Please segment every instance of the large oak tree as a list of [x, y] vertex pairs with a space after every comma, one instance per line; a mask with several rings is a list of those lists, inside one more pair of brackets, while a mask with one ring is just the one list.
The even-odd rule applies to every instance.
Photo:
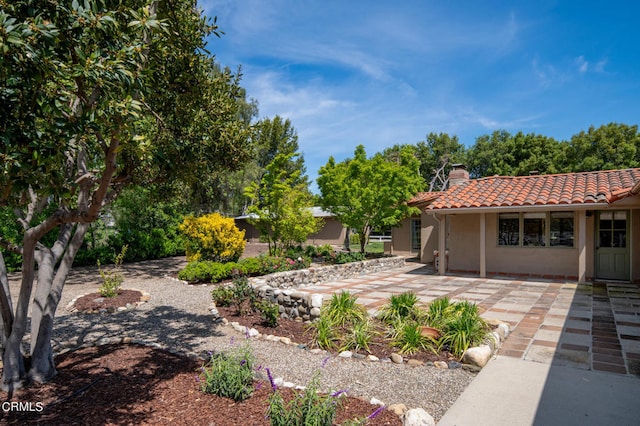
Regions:
[[[205, 38], [217, 32], [216, 24], [201, 15], [194, 0], [0, 0], [0, 205], [13, 209], [23, 231], [19, 241], [0, 236], [3, 249], [17, 252], [23, 257], [21, 284], [16, 304], [10, 294], [5, 263], [0, 251], [0, 342], [3, 365], [2, 388], [12, 390], [30, 381], [45, 382], [56, 374], [51, 344], [54, 316], [69, 269], [91, 222], [97, 219], [102, 208], [115, 199], [125, 186], [171, 180], [193, 182], [202, 175], [221, 168], [238, 168], [247, 157], [248, 125], [239, 119], [237, 97], [245, 95], [238, 84], [239, 77], [217, 67], [205, 48]], [[23, 355], [21, 342], [28, 331], [28, 305], [33, 292], [29, 349]]]

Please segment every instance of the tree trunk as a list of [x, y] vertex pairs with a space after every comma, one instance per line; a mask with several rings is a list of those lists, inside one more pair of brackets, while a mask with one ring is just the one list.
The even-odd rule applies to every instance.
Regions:
[[[89, 224], [79, 224], [66, 250], [58, 251], [60, 245], [64, 247], [68, 241], [67, 230], [62, 229], [58, 241], [52, 250], [44, 251], [39, 267], [38, 283], [32, 307], [31, 354], [31, 363], [28, 375], [33, 382], [43, 383], [49, 381], [57, 374], [54, 361], [51, 343], [55, 313], [61, 297], [63, 286], [76, 254], [81, 246]], [[63, 251], [64, 255], [57, 270], [54, 270], [55, 263]]]
[[14, 389], [18, 389], [26, 385], [27, 379], [22, 348], [22, 339], [25, 335], [27, 322], [28, 310], [28, 306], [34, 279], [35, 259], [34, 255], [37, 238], [32, 232], [26, 231], [24, 238], [22, 272], [22, 279], [15, 316], [3, 353], [3, 364], [2, 389], [11, 393]]

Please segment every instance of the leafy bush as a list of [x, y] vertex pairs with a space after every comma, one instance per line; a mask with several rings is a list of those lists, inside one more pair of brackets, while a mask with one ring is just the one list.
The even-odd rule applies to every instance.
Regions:
[[215, 304], [217, 306], [229, 307], [233, 304], [234, 294], [232, 289], [225, 285], [218, 285], [211, 293], [212, 297]]
[[400, 323], [395, 337], [392, 342], [392, 345], [398, 348], [400, 353], [410, 355], [414, 354], [423, 350], [429, 350], [437, 354], [438, 343], [434, 340], [426, 336], [422, 335], [420, 325], [415, 322], [406, 322], [404, 323]]
[[322, 256], [326, 257], [330, 256], [334, 253], [334, 249], [333, 248], [330, 244], [325, 244], [318, 247], [317, 253]]
[[313, 340], [318, 347], [322, 349], [329, 350], [334, 349], [339, 338], [337, 330], [327, 315], [321, 315], [318, 319], [307, 326], [307, 329], [310, 330], [313, 337]]
[[188, 261], [209, 260], [220, 262], [234, 262], [238, 260], [243, 253], [246, 242], [244, 238], [244, 231], [239, 230], [236, 226], [233, 218], [225, 218], [218, 213], [214, 213], [199, 217], [187, 216], [179, 228], [184, 234], [186, 238], [185, 248]]
[[230, 277], [233, 271], [238, 269], [238, 265], [232, 262], [228, 263], [221, 263], [209, 261], [196, 262], [191, 262], [183, 269], [178, 274], [179, 279], [193, 283], [204, 282], [214, 283], [219, 282]]
[[236, 401], [241, 401], [246, 399], [253, 393], [253, 386], [255, 358], [249, 346], [246, 345], [241, 347], [236, 348], [228, 353], [212, 354], [209, 362], [200, 370], [202, 371], [199, 379], [202, 392], [230, 398]]
[[339, 293], [334, 293], [330, 301], [327, 305], [323, 306], [321, 314], [326, 315], [330, 322], [336, 326], [343, 326], [349, 324], [353, 324], [364, 321], [367, 317], [367, 313], [363, 306], [356, 303], [357, 296], [351, 295], [348, 291], [344, 290]]
[[477, 304], [466, 301], [461, 301], [454, 305], [452, 316], [446, 323], [441, 341], [441, 345], [447, 345], [450, 351], [457, 357], [461, 357], [468, 348], [482, 343], [489, 329], [486, 323], [480, 316]]
[[[230, 288], [233, 293], [233, 302], [237, 308], [238, 315], [243, 315], [246, 313], [245, 309], [249, 309], [251, 310], [255, 307], [257, 300], [257, 295], [254, 289], [249, 283], [247, 278], [243, 276], [233, 278], [233, 284]], [[249, 304], [248, 308], [244, 305]]]
[[409, 291], [396, 295], [391, 295], [389, 303], [385, 304], [380, 310], [377, 317], [382, 321], [388, 324], [392, 324], [397, 321], [414, 320], [418, 321], [423, 315], [418, 305], [418, 296], [414, 293]]
[[127, 252], [127, 247], [125, 244], [122, 248], [120, 253], [114, 258], [115, 268], [111, 271], [105, 271], [100, 266], [100, 262], [98, 262], [99, 273], [103, 281], [103, 283], [98, 290], [101, 296], [109, 298], [116, 297], [119, 289], [124, 279], [120, 269]]
[[260, 312], [262, 317], [265, 321], [268, 327], [277, 327], [280, 314], [279, 310], [279, 306], [277, 303], [273, 303], [266, 300], [261, 300], [255, 304], [256, 309]]
[[338, 252], [335, 256], [331, 258], [332, 263], [338, 264], [342, 264], [361, 261], [366, 260], [366, 256], [364, 253], [356, 252]]
[[323, 394], [319, 392], [320, 382], [320, 374], [318, 370], [304, 390], [297, 392], [292, 400], [286, 403], [273, 380], [270, 370], [267, 368], [267, 373], [270, 380], [273, 392], [269, 395], [267, 415], [272, 426], [310, 425], [327, 426], [331, 426], [336, 416], [336, 412], [339, 406], [339, 397], [345, 392], [341, 391], [328, 394]]
[[349, 350], [356, 351], [364, 350], [370, 353], [369, 345], [377, 333], [372, 323], [368, 318], [352, 325], [347, 331], [344, 336], [342, 348], [341, 346], [340, 351]]

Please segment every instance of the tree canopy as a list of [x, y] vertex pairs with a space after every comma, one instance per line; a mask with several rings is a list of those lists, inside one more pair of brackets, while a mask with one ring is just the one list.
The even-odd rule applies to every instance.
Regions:
[[[0, 309], [2, 316], [0, 343], [4, 365], [2, 383], [5, 390], [21, 386], [28, 380], [45, 381], [56, 375], [50, 343], [55, 310], [68, 272], [90, 222], [96, 220], [102, 208], [116, 198], [124, 187], [131, 184], [147, 185], [164, 181], [194, 182], [200, 175], [222, 168], [239, 168], [250, 154], [246, 143], [251, 132], [238, 101], [244, 94], [237, 75], [219, 69], [206, 50], [205, 37], [218, 32], [216, 24], [200, 14], [194, 0], [103, 0], [89, 1], [17, 0], [0, 4], [0, 205], [15, 211], [22, 230], [19, 241], [0, 236], [4, 249], [22, 254], [22, 281], [15, 311], [11, 299], [3, 256], [0, 251]], [[30, 366], [27, 372], [20, 346], [26, 331], [28, 307], [38, 264], [31, 324]], [[45, 244], [47, 235], [53, 235], [53, 243]]]
[[381, 153], [368, 159], [363, 145], [359, 145], [354, 152], [354, 157], [338, 163], [331, 157], [325, 166], [321, 167], [317, 181], [321, 194], [321, 205], [336, 216], [339, 221], [349, 228], [355, 229], [358, 233], [361, 252], [364, 252], [371, 230], [375, 228], [383, 228], [397, 225], [401, 219], [418, 210], [408, 206], [406, 202], [424, 187], [424, 181], [419, 172], [419, 163], [410, 148], [401, 149], [399, 156], [395, 161], [386, 159]]

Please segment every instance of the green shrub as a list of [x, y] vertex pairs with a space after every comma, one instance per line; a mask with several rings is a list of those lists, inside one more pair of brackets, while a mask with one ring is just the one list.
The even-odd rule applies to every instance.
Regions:
[[234, 293], [232, 289], [225, 285], [218, 285], [211, 293], [214, 302], [216, 306], [220, 306], [227, 307], [232, 306], [234, 297]]
[[364, 253], [356, 252], [338, 252], [332, 259], [332, 263], [338, 264], [342, 264], [360, 261], [366, 260], [366, 256]]
[[389, 325], [397, 321], [402, 321], [410, 319], [418, 321], [424, 316], [418, 305], [419, 300], [415, 293], [409, 291], [396, 295], [391, 295], [388, 303], [381, 308], [378, 314], [378, 318]]
[[486, 323], [480, 316], [478, 308], [476, 304], [465, 300], [455, 304], [451, 318], [446, 323], [440, 344], [448, 346], [451, 353], [460, 358], [469, 347], [479, 345], [487, 335], [489, 328]]
[[266, 323], [268, 327], [277, 327], [280, 314], [279, 310], [279, 306], [277, 303], [273, 303], [266, 300], [261, 300], [255, 304], [257, 310], [260, 311], [262, 317]]
[[334, 293], [329, 303], [322, 307], [321, 315], [326, 315], [330, 322], [336, 326], [344, 326], [348, 324], [354, 324], [364, 321], [367, 317], [367, 313], [364, 307], [356, 303], [357, 296], [351, 295], [348, 291], [344, 290], [339, 293]]
[[191, 262], [182, 270], [178, 274], [179, 279], [193, 283], [204, 282], [215, 283], [231, 277], [233, 271], [238, 269], [238, 265], [232, 262], [226, 263], [221, 263], [209, 261], [204, 261], [200, 262]]
[[316, 372], [311, 380], [303, 391], [297, 392], [292, 400], [287, 403], [285, 401], [279, 392], [274, 382], [269, 369], [266, 370], [269, 377], [273, 391], [269, 396], [267, 415], [272, 426], [289, 426], [293, 425], [308, 426], [331, 426], [335, 420], [336, 412], [339, 407], [340, 397], [344, 392], [342, 391], [329, 394], [323, 394], [319, 392], [320, 382], [320, 373]]
[[115, 265], [113, 271], [106, 271], [101, 268], [99, 260], [98, 265], [99, 273], [104, 283], [99, 287], [99, 293], [104, 297], [111, 298], [117, 296], [119, 288], [124, 280], [124, 278], [120, 270], [122, 264], [126, 255], [127, 247], [125, 244], [122, 248], [119, 254], [115, 257], [114, 261]]
[[318, 256], [319, 255], [317, 247], [313, 245], [310, 245], [306, 246], [304, 251], [304, 255], [310, 258], [313, 258]]
[[244, 238], [244, 231], [239, 230], [232, 218], [225, 218], [218, 213], [214, 213], [199, 217], [187, 216], [179, 228], [183, 233], [186, 239], [185, 248], [188, 261], [209, 260], [220, 262], [234, 262], [238, 260], [243, 253], [246, 242]]
[[253, 391], [254, 369], [255, 359], [250, 347], [248, 345], [236, 348], [228, 353], [212, 354], [208, 363], [201, 368], [200, 383], [202, 392], [230, 398], [236, 401], [241, 401], [246, 399], [251, 395]]
[[372, 323], [368, 318], [352, 325], [345, 333], [342, 346], [339, 350], [343, 351], [348, 350], [357, 352], [363, 350], [370, 352], [369, 345], [377, 333], [374, 328]]
[[423, 336], [421, 332], [421, 326], [414, 322], [406, 322], [404, 323], [399, 323], [399, 328], [396, 332], [396, 335], [392, 342], [392, 345], [398, 348], [400, 353], [403, 354], [412, 355], [423, 350], [429, 350], [437, 354], [438, 343], [434, 340], [426, 336]]
[[331, 256], [334, 252], [334, 251], [333, 247], [329, 244], [325, 244], [318, 247], [317, 253], [321, 256], [327, 257]]
[[308, 325], [308, 330], [311, 331], [313, 340], [318, 347], [322, 349], [329, 350], [334, 349], [339, 338], [337, 331], [330, 319], [325, 315], [321, 315], [317, 320]]

